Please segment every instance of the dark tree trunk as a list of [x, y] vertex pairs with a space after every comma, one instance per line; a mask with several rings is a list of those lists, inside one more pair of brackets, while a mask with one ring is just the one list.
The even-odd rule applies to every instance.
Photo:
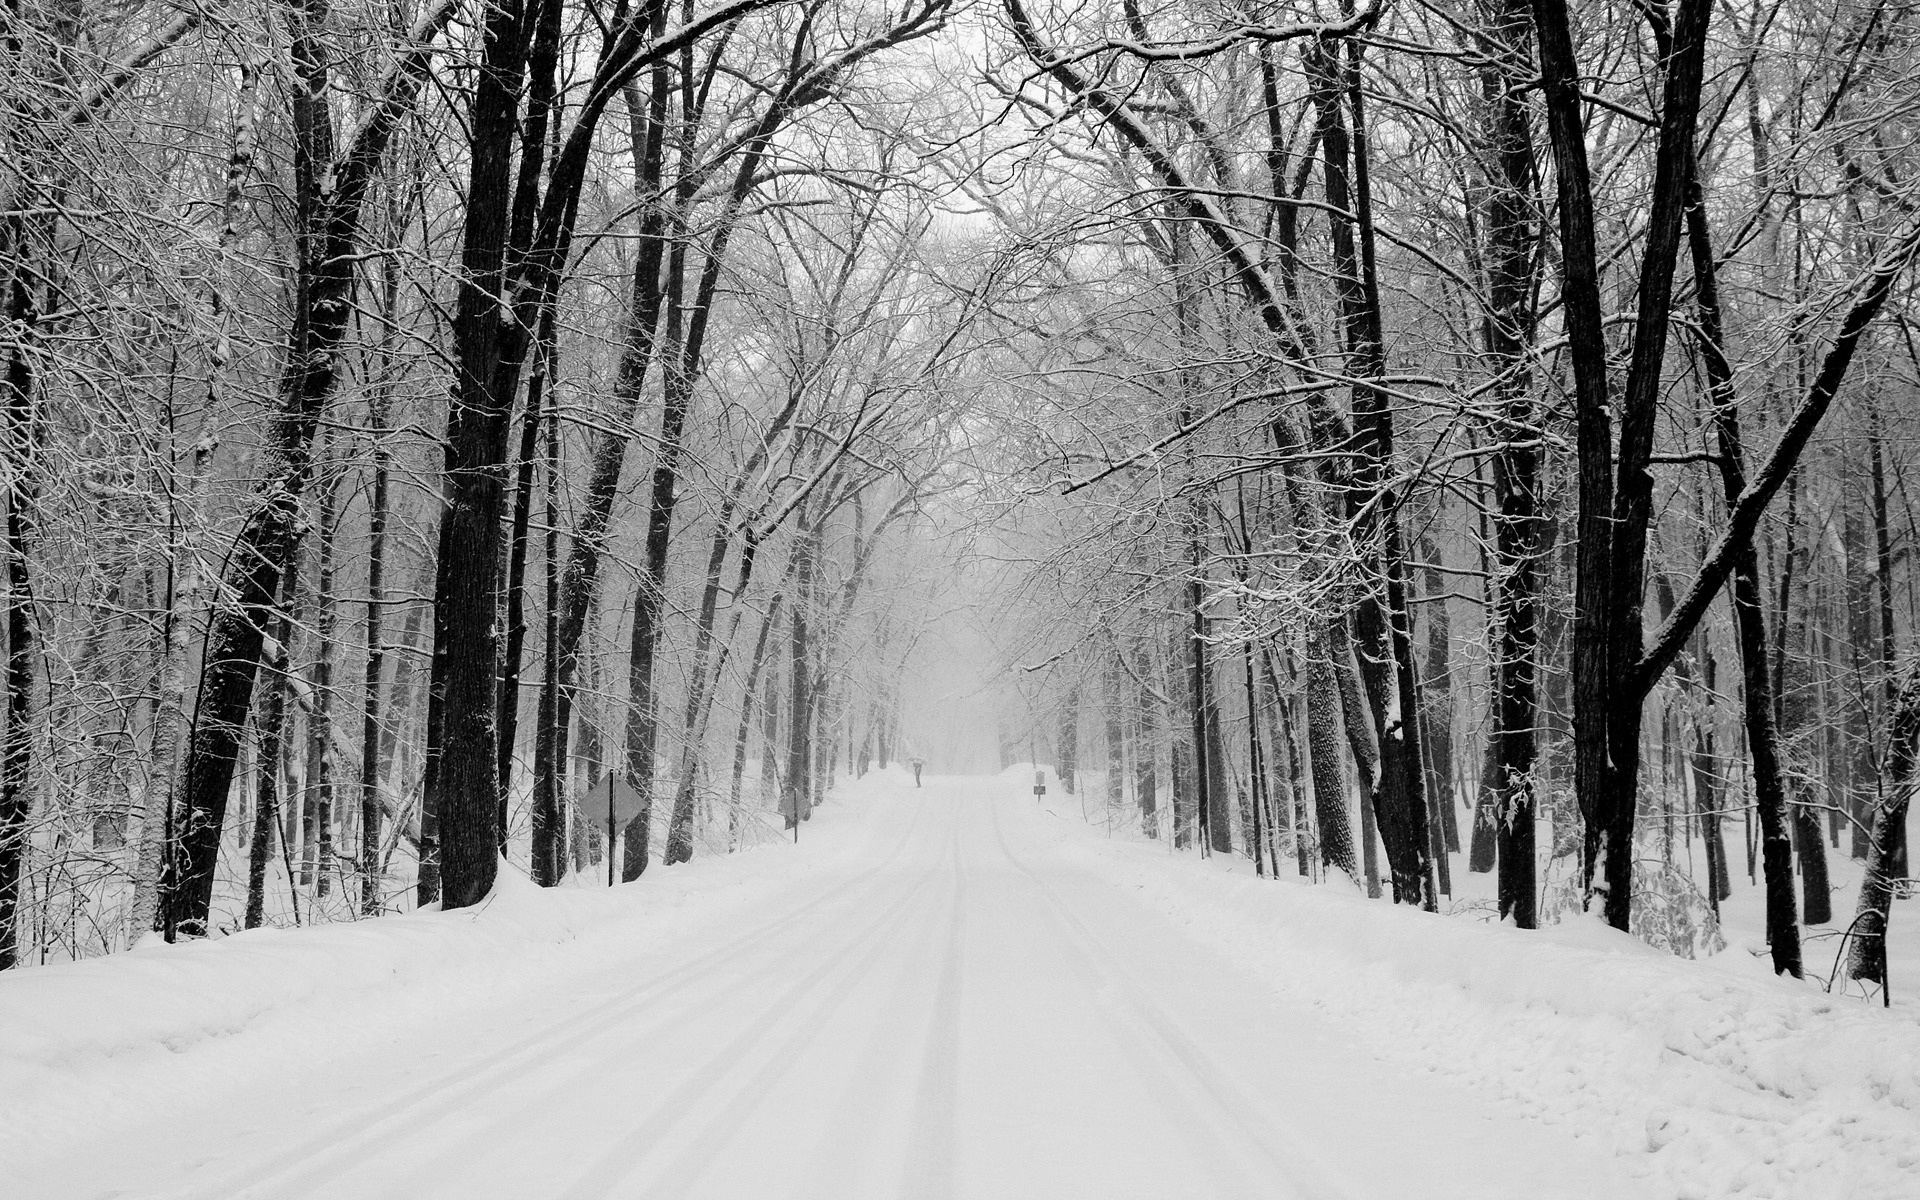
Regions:
[[[1885, 468], [1884, 442], [1878, 405], [1870, 405], [1868, 415], [1877, 583], [1880, 657], [1885, 709], [1890, 727], [1896, 703], [1895, 691], [1896, 647], [1893, 594], [1893, 562]], [[1907, 833], [1904, 822], [1897, 822], [1892, 830], [1894, 845], [1891, 871], [1894, 877], [1902, 881], [1909, 876]], [[1900, 884], [1897, 889], [1904, 895], [1906, 885]]]
[[505, 572], [500, 590], [504, 601], [504, 637], [496, 718], [497, 734], [496, 765], [499, 810], [498, 823], [501, 854], [506, 853], [513, 762], [517, 746], [524, 650], [527, 629], [525, 576], [529, 554], [533, 495], [537, 479], [539, 433], [543, 424], [542, 401], [547, 383], [544, 346], [535, 352], [540, 361], [529, 380], [514, 474], [513, 504], [506, 532]]
[[[1469, 872], [1484, 873], [1494, 872], [1497, 864], [1502, 805], [1501, 787], [1504, 771], [1500, 758], [1501, 744], [1497, 729], [1490, 729], [1483, 748], [1481, 773], [1469, 843]], [[1492, 719], [1499, 720], [1497, 702]]]
[[[1755, 805], [1761, 825], [1768, 937], [1775, 972], [1801, 976], [1800, 936], [1793, 887], [1788, 805], [1779, 752], [1774, 674], [1769, 660], [1763, 598], [1757, 556], [1750, 539], [1736, 556], [1732, 576], [1732, 602], [1741, 668], [1748, 749], [1752, 764]], [[1724, 496], [1729, 511], [1736, 507], [1747, 485], [1744, 453], [1731, 365], [1728, 361], [1717, 288], [1716, 265], [1699, 182], [1693, 173], [1689, 143], [1687, 233], [1695, 279], [1699, 340], [1705, 365]], [[1663, 609], [1672, 603], [1663, 597]]]
[[1264, 874], [1265, 865], [1271, 863], [1275, 876], [1279, 874], [1277, 858], [1272, 854], [1271, 821], [1268, 803], [1268, 770], [1261, 740], [1261, 710], [1252, 642], [1242, 643], [1244, 696], [1247, 712], [1248, 777], [1251, 794], [1252, 817], [1249, 824], [1247, 848], [1256, 865], [1256, 874]]
[[[33, 729], [31, 719], [35, 659], [34, 608], [27, 559], [33, 525], [31, 483], [36, 446], [32, 364], [25, 346], [18, 344], [7, 352], [4, 381], [0, 386], [0, 454], [4, 454], [8, 484], [5, 490], [6, 592], [4, 623], [7, 690], [4, 741], [0, 746], [0, 971], [14, 966], [19, 958], [21, 880], [27, 857], [30, 815]], [[16, 269], [5, 285], [7, 327], [30, 329], [37, 319], [33, 295], [22, 272]]]
[[333, 771], [333, 678], [338, 617], [334, 594], [334, 537], [340, 480], [332, 479], [322, 485], [316, 530], [318, 549], [315, 589], [313, 595], [316, 634], [313, 673], [313, 700], [307, 715], [307, 767], [302, 807], [310, 837], [305, 848], [307, 860], [314, 864], [313, 885], [318, 896], [329, 896], [337, 866], [333, 837], [336, 817]]
[[[1608, 738], [1610, 696], [1617, 682], [1609, 678], [1608, 655], [1611, 627], [1610, 569], [1613, 537], [1613, 458], [1603, 306], [1599, 286], [1594, 214], [1579, 77], [1566, 0], [1532, 0], [1543, 94], [1556, 173], [1562, 279], [1561, 299], [1574, 385], [1578, 510], [1572, 660], [1573, 698], [1574, 783], [1586, 829], [1585, 874], [1591, 886], [1603, 829], [1610, 818], [1601, 801], [1612, 792]], [[1625, 928], [1627, 896], [1622, 895], [1618, 915], [1610, 907], [1607, 916], [1616, 926]]]
[[1614, 463], [1607, 405], [1607, 368], [1578, 73], [1565, 0], [1533, 0], [1543, 85], [1559, 184], [1565, 318], [1575, 381], [1580, 506], [1574, 668], [1575, 786], [1586, 822], [1585, 875], [1589, 895], [1602, 893], [1607, 921], [1619, 929], [1629, 928], [1642, 703], [1652, 681], [1640, 670], [1645, 596], [1645, 562], [1653, 493], [1651, 460], [1675, 266], [1687, 196], [1710, 4], [1694, 0], [1677, 5], [1670, 27], [1665, 13], [1650, 14], [1666, 65], [1647, 237], [1641, 260], [1632, 353], [1621, 398], [1618, 463]]
[[[1396, 902], [1435, 906], [1424, 772], [1419, 740], [1403, 537], [1388, 479], [1394, 450], [1392, 409], [1379, 387], [1363, 382], [1353, 387], [1357, 464], [1347, 502], [1357, 544], [1379, 576], [1366, 579], [1351, 619], [1377, 759], [1377, 772], [1363, 772], [1363, 784], [1384, 841]], [[1349, 42], [1344, 64], [1334, 46], [1325, 44], [1310, 53], [1329, 211], [1335, 283], [1343, 319], [1349, 373], [1362, 382], [1384, 375], [1384, 336], [1374, 259], [1367, 142], [1358, 44]]]
[[182, 774], [183, 837], [163, 899], [162, 923], [175, 929], [203, 930], [209, 914], [220, 835], [240, 741], [276, 596], [297, 534], [301, 498], [312, 477], [311, 443], [337, 380], [336, 360], [348, 326], [366, 195], [385, 158], [395, 127], [409, 109], [429, 63], [429, 43], [458, 10], [453, 2], [438, 4], [428, 15], [385, 79], [352, 144], [336, 155], [330, 105], [324, 5], [305, 0], [290, 17], [294, 71], [299, 85], [289, 89], [294, 145], [296, 231], [293, 314], [275, 408], [261, 451], [261, 483], [255, 506], [233, 542], [206, 640], [192, 733]]
[[[731, 524], [740, 490], [734, 489], [716, 515], [705, 580], [696, 625], [695, 652], [682, 729], [682, 747], [663, 863], [668, 866], [692, 859], [696, 782], [710, 709], [716, 697], [732, 636], [721, 650], [718, 662], [714, 662], [714, 633], [723, 570], [731, 539]], [[745, 597], [758, 547], [750, 539], [743, 549], [738, 576], [732, 595], [736, 606]], [[756, 468], [752, 464], [743, 474], [751, 476]]]
[[508, 419], [527, 338], [517, 323], [503, 322], [510, 218], [514, 209], [514, 154], [518, 140], [517, 99], [523, 87], [533, 16], [521, 0], [509, 0], [487, 11], [469, 129], [471, 157], [460, 280], [453, 326], [455, 360], [452, 403], [446, 433], [446, 506], [441, 519], [435, 586], [434, 713], [430, 713], [424, 817], [437, 825], [438, 872], [444, 908], [468, 907], [484, 898], [493, 885], [499, 853], [497, 605]]
[[1848, 745], [1850, 786], [1847, 801], [1852, 832], [1849, 848], [1850, 856], [1864, 862], [1872, 852], [1872, 821], [1877, 802], [1879, 769], [1874, 744], [1874, 703], [1869, 694], [1880, 689], [1869, 687], [1872, 667], [1879, 657], [1869, 658], [1868, 648], [1876, 643], [1872, 628], [1873, 604], [1871, 595], [1874, 573], [1869, 566], [1866, 530], [1855, 505], [1844, 499], [1842, 542], [1846, 557], [1847, 643], [1849, 648], [1851, 700], [1845, 707], [1844, 723]]
[[[1454, 779], [1453, 708], [1451, 650], [1451, 624], [1444, 578], [1439, 568], [1440, 548], [1429, 539], [1424, 542], [1423, 554], [1429, 563], [1426, 578], [1428, 625], [1423, 702], [1424, 722], [1422, 743], [1426, 750], [1427, 781], [1431, 815], [1438, 833], [1435, 854], [1459, 853], [1462, 848], [1457, 823], [1457, 802]], [[1444, 873], [1448, 864], [1439, 864]]]
[[1495, 169], [1485, 196], [1489, 309], [1483, 332], [1498, 382], [1492, 436], [1498, 448], [1491, 461], [1495, 496], [1493, 596], [1490, 611], [1492, 732], [1476, 819], [1471, 870], [1488, 870], [1497, 850], [1499, 911], [1523, 929], [1537, 925], [1536, 830], [1539, 606], [1543, 533], [1540, 511], [1540, 420], [1528, 368], [1536, 331], [1534, 304], [1538, 234], [1534, 220], [1536, 167], [1526, 89], [1532, 82], [1512, 65], [1532, 58], [1525, 0], [1500, 0], [1491, 6], [1489, 30], [1510, 53], [1483, 69], [1481, 79], [1487, 114], [1485, 136]]
[[[568, 759], [568, 740], [580, 688], [581, 646], [595, 599], [608, 529], [625, 464], [628, 435], [604, 431], [593, 444], [583, 500], [560, 585], [560, 612], [547, 653], [554, 676], [553, 746], [547, 759], [534, 762], [536, 794], [559, 796], [558, 777]], [[656, 348], [656, 335], [664, 302], [661, 271], [666, 243], [666, 204], [656, 203], [642, 210], [627, 327], [612, 391], [619, 420], [630, 420], [639, 406]], [[667, 62], [660, 59], [650, 73], [649, 102], [643, 109], [636, 89], [626, 89], [637, 190], [642, 194], [658, 194], [663, 175], [668, 102], [673, 91]], [[589, 757], [598, 764], [597, 749]]]
[[398, 311], [400, 281], [396, 259], [390, 254], [383, 261], [382, 329], [377, 368], [379, 375], [369, 392], [367, 419], [372, 440], [373, 467], [367, 529], [368, 569], [364, 627], [367, 654], [363, 678], [363, 712], [360, 773], [360, 909], [363, 915], [376, 915], [383, 910], [380, 784], [381, 780], [381, 727], [384, 705], [386, 532], [390, 506], [390, 457], [386, 441], [389, 422], [393, 366], [393, 330]]
[[[259, 726], [257, 795], [249, 849], [248, 886], [243, 928], [258, 928], [264, 920], [266, 872], [280, 825], [280, 788], [286, 724], [287, 673], [289, 666], [286, 649], [293, 635], [294, 615], [290, 608], [294, 591], [291, 579], [283, 580], [284, 606], [275, 631], [276, 653], [266, 665], [269, 673]], [[289, 561], [290, 574], [297, 574], [297, 561]], [[294, 882], [289, 869], [289, 883]]]
[[[650, 483], [645, 547], [631, 631], [627, 744], [628, 778], [642, 796], [642, 814], [650, 823], [653, 800], [653, 766], [659, 719], [655, 677], [665, 600], [668, 549], [677, 502], [686, 428], [696, 388], [704, 370], [703, 347], [730, 240], [746, 200], [759, 182], [760, 167], [774, 135], [803, 98], [792, 91], [792, 82], [771, 100], [748, 137], [721, 214], [714, 221], [704, 263], [691, 304], [681, 310], [677, 284], [667, 306], [669, 352], [663, 373], [663, 408]], [[684, 171], [679, 193], [682, 210], [692, 202], [694, 183], [689, 170]], [[674, 246], [669, 275], [678, 281], [685, 244]], [[668, 858], [680, 852], [691, 855], [690, 839], [684, 829], [678, 851], [669, 839]], [[629, 880], [645, 869], [645, 855], [628, 861]], [[641, 833], [642, 851], [648, 835]]]
[[[258, 928], [264, 921], [266, 873], [272, 854], [279, 809], [279, 790], [285, 706], [284, 685], [277, 679], [267, 683], [267, 693], [259, 727], [257, 790], [249, 847], [248, 884], [243, 928]], [[283, 669], [280, 663], [268, 664], [270, 672]]]
[[[555, 886], [565, 874], [569, 839], [565, 805], [561, 791], [558, 750], [563, 737], [559, 722], [559, 673], [554, 648], [557, 644], [560, 617], [559, 496], [563, 468], [559, 415], [552, 405], [547, 408], [546, 493], [546, 526], [543, 560], [544, 590], [544, 666], [537, 710], [531, 820], [532, 830], [531, 863], [534, 881], [544, 886]], [[574, 854], [575, 862], [584, 862], [582, 854]]]
[[1920, 671], [1910, 671], [1891, 709], [1887, 769], [1889, 784], [1886, 795], [1873, 814], [1872, 845], [1858, 899], [1847, 968], [1848, 978], [1875, 981], [1886, 987], [1888, 974], [1886, 938], [1895, 890], [1904, 879], [1896, 867], [1901, 832], [1905, 827], [1911, 794], [1920, 781], [1916, 776], [1916, 762], [1920, 760]]

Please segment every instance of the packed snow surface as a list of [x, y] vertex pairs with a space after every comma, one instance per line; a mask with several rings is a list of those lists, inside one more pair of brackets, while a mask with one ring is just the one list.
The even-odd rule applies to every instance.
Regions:
[[1920, 1034], [1908, 1019], [1759, 976], [1668, 958], [1595, 928], [1547, 937], [1406, 911], [1325, 888], [1253, 879], [1247, 865], [1103, 837], [1073, 814], [1036, 804], [1021, 773], [994, 780], [931, 778], [922, 790], [897, 773], [869, 777], [803, 827], [800, 843], [650, 871], [637, 885], [541, 890], [510, 874], [484, 907], [299, 931], [260, 932], [0, 976], [0, 1196], [29, 1200], [90, 1197], [723, 1198], [1265, 1198], [1909, 1197], [1920, 1196]]

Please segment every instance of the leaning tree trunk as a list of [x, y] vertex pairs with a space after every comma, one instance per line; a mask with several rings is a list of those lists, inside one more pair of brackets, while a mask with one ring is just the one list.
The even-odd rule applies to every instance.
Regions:
[[[255, 812], [249, 851], [247, 899], [243, 923], [249, 929], [258, 927], [264, 920], [266, 873], [280, 825], [281, 774], [286, 728], [287, 673], [289, 665], [286, 649], [291, 643], [295, 621], [291, 605], [296, 591], [291, 584], [298, 571], [297, 559], [289, 562], [289, 579], [283, 580], [283, 609], [275, 632], [273, 656], [266, 664], [269, 673], [263, 710], [259, 719], [258, 774]], [[289, 868], [289, 885], [295, 882]]]
[[276, 403], [260, 453], [262, 483], [255, 504], [233, 542], [206, 640], [191, 740], [182, 774], [183, 844], [165, 899], [169, 926], [202, 929], [208, 917], [227, 798], [273, 607], [300, 523], [301, 499], [312, 478], [312, 442], [337, 381], [336, 361], [349, 323], [365, 201], [401, 118], [408, 112], [429, 64], [431, 42], [459, 8], [456, 0], [438, 0], [408, 36], [410, 41], [379, 85], [372, 107], [349, 146], [336, 153], [327, 65], [333, 52], [324, 34], [325, 8], [318, 0], [303, 0], [290, 17], [296, 86], [289, 89], [294, 145], [294, 202], [297, 225], [293, 288], [293, 314]]
[[[1799, 928], [1793, 886], [1790, 820], [1777, 734], [1777, 705], [1768, 647], [1758, 559], [1750, 538], [1736, 555], [1732, 572], [1732, 603], [1756, 809], [1761, 825], [1768, 940], [1775, 972], [1800, 977], [1802, 968]], [[1695, 169], [1689, 179], [1690, 204], [1686, 217], [1699, 314], [1698, 335], [1705, 364], [1724, 495], [1729, 511], [1737, 506], [1747, 486], [1744, 455], [1731, 366], [1727, 358], [1717, 287], [1716, 262], [1704, 211], [1704, 194]]]
[[783, 593], [777, 591], [770, 599], [757, 636], [742, 689], [740, 720], [735, 732], [729, 798], [729, 848], [737, 848], [744, 776], [760, 678], [768, 659], [768, 648], [783, 600]]
[[1903, 879], [1897, 863], [1912, 793], [1920, 783], [1915, 764], [1920, 760], [1920, 670], [1910, 670], [1893, 707], [1890, 722], [1887, 772], [1891, 786], [1873, 815], [1871, 849], [1857, 904], [1847, 969], [1848, 977], [1887, 985], [1886, 937], [1895, 889]]

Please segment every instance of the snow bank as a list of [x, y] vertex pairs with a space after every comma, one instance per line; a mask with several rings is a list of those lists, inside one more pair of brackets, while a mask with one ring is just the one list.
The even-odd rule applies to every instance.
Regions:
[[153, 943], [110, 957], [7, 972], [0, 982], [0, 1158], [30, 1143], [93, 1135], [116, 1118], [137, 1121], [200, 1094], [213, 1094], [300, 1065], [399, 1042], [458, 1007], [502, 1001], [620, 960], [649, 961], [678, 939], [844, 870], [861, 859], [868, 839], [859, 814], [873, 789], [855, 787], [806, 823], [798, 845], [777, 844], [664, 869], [656, 864], [635, 884], [607, 889], [603, 877], [545, 890], [509, 866], [485, 903], [453, 912], [427, 911], [295, 930], [263, 928], [219, 939], [177, 944]]
[[1685, 1197], [1920, 1198], [1920, 1028], [1909, 1013], [1827, 996], [1816, 984], [1774, 979], [1763, 961], [1733, 954], [1697, 963], [1676, 959], [1592, 920], [1531, 933], [1374, 902], [1346, 889], [1258, 879], [1244, 860], [1173, 858], [1162, 844], [1105, 840], [1065, 807], [1040, 813], [1028, 805], [1030, 828], [1080, 865], [1141, 897], [1284, 994], [1322, 1009], [1384, 1060], [1448, 1075], [1512, 1101], [1539, 1118], [1599, 1137], [1645, 1176], [1651, 1193]]

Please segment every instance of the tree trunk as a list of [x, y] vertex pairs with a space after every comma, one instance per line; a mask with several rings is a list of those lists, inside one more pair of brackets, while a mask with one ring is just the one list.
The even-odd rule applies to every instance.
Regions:
[[1342, 707], [1327, 634], [1323, 626], [1311, 633], [1306, 656], [1306, 679], [1307, 741], [1322, 865], [1340, 870], [1352, 880], [1361, 881], [1348, 813], [1339, 727]]
[[1078, 760], [1080, 689], [1075, 683], [1069, 687], [1060, 715], [1058, 734], [1056, 773], [1063, 792], [1069, 795], [1074, 794]]
[[1136, 698], [1134, 740], [1135, 748], [1134, 786], [1142, 832], [1149, 838], [1159, 837], [1159, 822], [1156, 769], [1161, 733], [1157, 718], [1160, 703], [1145, 683], [1154, 672], [1154, 658], [1150, 644], [1142, 643], [1136, 676], [1140, 684]]
[[[163, 620], [165, 650], [161, 675], [160, 699], [153, 718], [141, 839], [136, 859], [135, 884], [129, 932], [133, 942], [154, 929], [199, 931], [201, 924], [184, 919], [167, 901], [170, 885], [191, 862], [185, 862], [176, 792], [186, 752], [181, 728], [185, 711], [186, 670], [191, 652], [192, 611], [204, 583], [198, 557], [187, 548], [178, 511], [169, 508], [166, 604]], [[197, 525], [212, 447], [212, 439], [203, 435], [191, 448], [185, 499], [185, 510]], [[219, 827], [211, 833], [216, 850]], [[209, 909], [212, 878], [207, 880]]]
[[316, 866], [314, 885], [317, 896], [327, 897], [336, 868], [333, 835], [335, 818], [332, 737], [333, 673], [338, 615], [334, 600], [334, 562], [333, 549], [339, 482], [337, 478], [322, 484], [316, 534], [318, 549], [316, 586], [313, 594], [316, 632], [312, 687], [314, 700], [307, 714], [307, 768], [302, 806], [311, 835], [306, 851]]
[[1852, 832], [1849, 849], [1851, 857], [1865, 862], [1872, 853], [1872, 823], [1880, 792], [1874, 729], [1875, 692], [1885, 693], [1869, 683], [1878, 655], [1869, 656], [1868, 648], [1876, 643], [1873, 631], [1873, 570], [1869, 567], [1866, 528], [1855, 505], [1847, 501], [1843, 490], [1842, 544], [1846, 557], [1847, 641], [1851, 672], [1849, 683], [1850, 701], [1846, 706], [1845, 727], [1850, 752], [1848, 805]]
[[1898, 874], [1897, 857], [1912, 792], [1920, 783], [1915, 767], [1920, 758], [1920, 671], [1910, 670], [1890, 713], [1887, 773], [1890, 785], [1873, 815], [1872, 845], [1858, 899], [1847, 968], [1848, 978], [1878, 982], [1885, 989], [1888, 981], [1886, 939], [1895, 889], [1904, 877]]
[[1532, 81], [1512, 65], [1532, 58], [1525, 0], [1497, 0], [1489, 6], [1490, 33], [1510, 51], [1481, 70], [1486, 107], [1485, 140], [1495, 167], [1486, 192], [1488, 307], [1483, 333], [1497, 378], [1492, 436], [1497, 448], [1491, 463], [1496, 506], [1490, 623], [1491, 741], [1476, 816], [1470, 869], [1484, 871], [1497, 863], [1500, 914], [1524, 929], [1537, 926], [1536, 831], [1539, 614], [1543, 525], [1540, 514], [1540, 423], [1529, 371], [1536, 330], [1535, 299], [1539, 233], [1534, 223], [1536, 170], [1527, 91]]
[[524, 651], [527, 628], [525, 579], [531, 539], [532, 501], [537, 481], [539, 434], [543, 426], [543, 398], [546, 388], [549, 355], [543, 341], [535, 350], [537, 363], [528, 382], [526, 403], [521, 419], [521, 435], [514, 467], [513, 503], [506, 531], [505, 573], [501, 585], [504, 608], [504, 634], [496, 717], [497, 735], [496, 762], [500, 853], [506, 854], [514, 754], [517, 749]]
[[[4, 623], [7, 694], [3, 743], [0, 747], [0, 971], [14, 966], [19, 959], [21, 925], [20, 886], [28, 854], [33, 756], [32, 703], [35, 659], [34, 608], [27, 558], [33, 527], [33, 480], [36, 449], [33, 367], [24, 344], [8, 350], [0, 398], [0, 451], [5, 457], [5, 583], [6, 593]], [[4, 285], [6, 326], [29, 330], [37, 319], [34, 300], [23, 271], [14, 270]]]
[[[1562, 278], [1561, 301], [1574, 383], [1578, 510], [1572, 659], [1575, 790], [1586, 826], [1584, 872], [1591, 888], [1607, 814], [1600, 799], [1610, 793], [1609, 698], [1617, 682], [1609, 678], [1608, 655], [1611, 629], [1610, 584], [1613, 532], [1612, 438], [1603, 306], [1599, 288], [1594, 214], [1579, 77], [1566, 0], [1532, 0], [1543, 94], [1556, 173]], [[1611, 907], [1607, 915], [1618, 928], [1626, 926], [1624, 895], [1617, 921]]]
[[1116, 651], [1107, 660], [1102, 674], [1103, 726], [1105, 757], [1105, 791], [1110, 820], [1123, 809], [1125, 800], [1126, 744], [1123, 720], [1126, 704], [1121, 683], [1121, 672]]
[[1348, 496], [1348, 511], [1358, 549], [1379, 571], [1378, 582], [1367, 578], [1351, 618], [1378, 768], [1362, 781], [1385, 844], [1396, 902], [1434, 907], [1426, 796], [1416, 714], [1420, 696], [1414, 684], [1404, 545], [1388, 478], [1394, 450], [1392, 411], [1384, 392], [1365, 381], [1384, 375], [1384, 337], [1375, 267], [1359, 45], [1349, 41], [1344, 65], [1334, 47], [1326, 44], [1309, 53], [1324, 165], [1335, 278], [1347, 348], [1348, 372], [1357, 379], [1352, 399], [1358, 459]]
[[[1750, 539], [1735, 557], [1732, 579], [1732, 602], [1736, 639], [1741, 666], [1748, 749], [1752, 764], [1755, 805], [1761, 823], [1768, 938], [1776, 973], [1801, 976], [1801, 947], [1793, 887], [1788, 805], [1776, 731], [1777, 704], [1768, 647], [1758, 558]], [[1690, 140], [1687, 158], [1689, 204], [1685, 219], [1695, 280], [1699, 340], [1706, 369], [1724, 498], [1730, 511], [1737, 507], [1747, 484], [1742, 439], [1731, 367], [1726, 357], [1714, 253], [1704, 210], [1704, 195], [1692, 163]], [[1662, 608], [1671, 607], [1671, 598], [1663, 598]]]
[[[558, 751], [563, 735], [559, 723], [559, 673], [554, 648], [557, 644], [560, 613], [559, 499], [563, 467], [558, 407], [548, 405], [545, 466], [546, 483], [546, 525], [542, 560], [544, 584], [544, 666], [536, 714], [535, 746], [531, 816], [531, 865], [535, 882], [545, 886], [557, 885], [566, 873], [570, 829], [584, 828], [581, 822], [568, 823], [566, 801], [562, 793]], [[577, 849], [573, 861], [584, 864], [584, 855]]]
[[[266, 665], [269, 671], [264, 706], [259, 718], [258, 785], [248, 864], [248, 889], [243, 926], [250, 929], [260, 926], [264, 919], [266, 873], [275, 838], [280, 828], [280, 788], [286, 719], [287, 672], [290, 666], [287, 653], [295, 622], [291, 606], [295, 592], [291, 578], [283, 581], [283, 609], [274, 638], [274, 650]], [[296, 559], [289, 562], [289, 576], [298, 576], [297, 547]]]
[[781, 793], [781, 811], [787, 827], [797, 832], [799, 823], [809, 817], [810, 743], [813, 721], [812, 666], [809, 630], [814, 587], [815, 559], [818, 552], [821, 518], [809, 528], [803, 517], [795, 529], [797, 561], [790, 614], [790, 700], [788, 720], [785, 776]]
[[[1878, 406], [1870, 404], [1868, 416], [1876, 563], [1879, 627], [1879, 644], [1885, 708], [1890, 728], [1896, 703], [1895, 691], [1896, 647], [1893, 595], [1893, 561], [1885, 471], [1884, 440]], [[1894, 842], [1892, 869], [1894, 879], [1905, 880], [1910, 872], [1905, 822], [1897, 822], [1891, 831]], [[1896, 886], [1901, 895], [1906, 893], [1903, 883]]]
[[730, 846], [737, 848], [743, 779], [760, 677], [768, 658], [770, 635], [776, 625], [784, 593], [776, 592], [769, 600], [766, 614], [762, 620], [743, 685], [740, 719], [735, 733], [729, 803]]
[[408, 35], [409, 42], [389, 69], [350, 146], [336, 153], [328, 71], [332, 50], [324, 38], [325, 6], [317, 0], [303, 0], [289, 16], [296, 86], [289, 89], [294, 146], [295, 249], [292, 318], [273, 415], [261, 448], [257, 500], [233, 543], [205, 642], [192, 735], [182, 773], [184, 832], [179, 867], [166, 891], [169, 925], [200, 929], [207, 922], [227, 798], [268, 626], [300, 522], [300, 500], [312, 478], [312, 442], [337, 381], [336, 360], [349, 324], [365, 199], [384, 162], [393, 134], [428, 70], [432, 41], [459, 9], [453, 0], [438, 1]]
[[1457, 801], [1454, 783], [1453, 708], [1451, 652], [1451, 624], [1444, 578], [1439, 568], [1440, 548], [1427, 538], [1422, 551], [1429, 564], [1426, 574], [1428, 625], [1427, 650], [1423, 696], [1424, 725], [1422, 743], [1426, 750], [1427, 788], [1432, 816], [1439, 834], [1435, 854], [1461, 852], [1461, 844], [1457, 822]]
[[531, 23], [523, 0], [507, 0], [487, 11], [469, 128], [471, 156], [458, 295], [452, 324], [455, 362], [452, 403], [445, 436], [447, 481], [436, 562], [434, 679], [423, 818], [436, 827], [440, 899], [447, 910], [482, 901], [493, 885], [499, 857], [498, 729], [498, 597], [507, 425], [526, 339], [518, 324], [503, 322], [510, 213], [514, 206], [514, 155], [518, 138], [518, 97], [523, 88]]

